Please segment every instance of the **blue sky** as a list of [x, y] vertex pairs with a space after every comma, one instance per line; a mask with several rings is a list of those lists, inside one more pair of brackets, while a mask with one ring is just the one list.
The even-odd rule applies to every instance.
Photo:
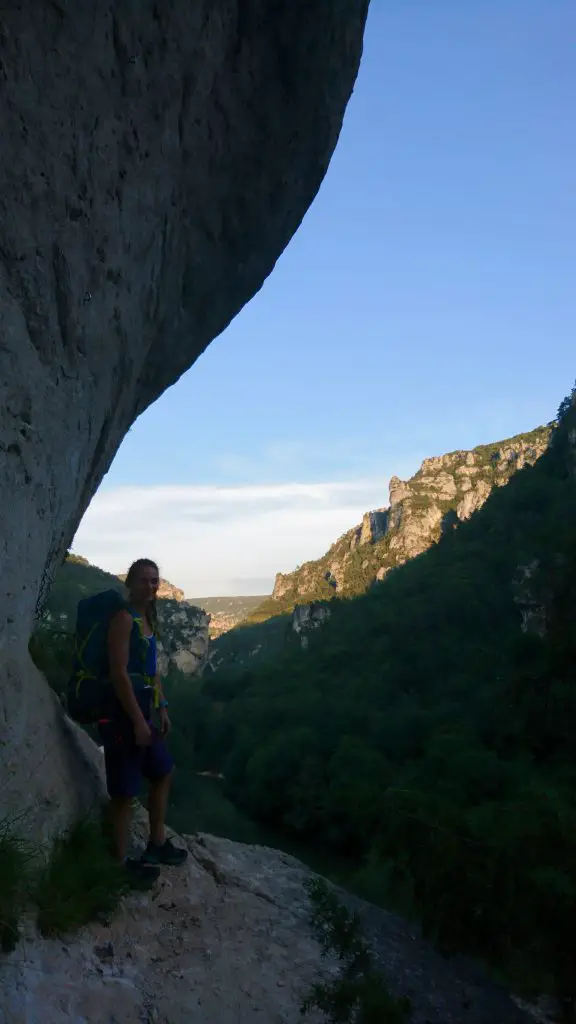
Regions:
[[[125, 440], [77, 535], [75, 549], [115, 572], [144, 551], [158, 558], [165, 575], [192, 595], [267, 592], [277, 571], [318, 555], [367, 508], [386, 505], [389, 475], [408, 476], [425, 456], [499, 439], [549, 420], [575, 378], [576, 274], [575, 136], [574, 132], [576, 5], [565, 0], [372, 0], [361, 69], [334, 158], [315, 202], [264, 287], [181, 380], [139, 419]], [[151, 502], [155, 512], [135, 535], [134, 521]]]

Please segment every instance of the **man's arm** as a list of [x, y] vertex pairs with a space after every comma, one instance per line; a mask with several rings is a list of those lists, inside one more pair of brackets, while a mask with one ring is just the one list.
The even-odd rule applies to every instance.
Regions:
[[126, 611], [121, 611], [113, 618], [109, 628], [108, 637], [108, 650], [111, 680], [116, 694], [123, 708], [130, 718], [135, 730], [149, 729], [137, 700], [127, 671], [130, 648], [130, 638], [133, 622], [132, 616]]

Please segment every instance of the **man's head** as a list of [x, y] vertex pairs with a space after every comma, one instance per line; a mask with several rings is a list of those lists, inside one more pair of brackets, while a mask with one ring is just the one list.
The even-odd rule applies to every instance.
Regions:
[[145, 604], [155, 600], [160, 581], [158, 565], [150, 559], [141, 558], [135, 561], [129, 568], [125, 583], [134, 604]]

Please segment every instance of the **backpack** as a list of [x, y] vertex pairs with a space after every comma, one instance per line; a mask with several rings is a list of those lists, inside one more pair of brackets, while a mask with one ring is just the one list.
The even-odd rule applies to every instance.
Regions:
[[111, 620], [119, 611], [127, 607], [126, 602], [117, 590], [108, 590], [78, 602], [75, 638], [75, 652], [73, 673], [68, 685], [67, 704], [68, 714], [77, 722], [84, 725], [92, 724], [98, 721], [113, 690], [109, 677], [108, 653], [107, 649], [108, 631]]

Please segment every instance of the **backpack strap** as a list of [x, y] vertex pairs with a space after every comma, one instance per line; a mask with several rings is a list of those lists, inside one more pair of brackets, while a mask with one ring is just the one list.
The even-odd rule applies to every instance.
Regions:
[[[148, 685], [152, 687], [153, 691], [153, 705], [155, 709], [158, 709], [160, 702], [160, 689], [155, 676], [154, 677], [148, 676], [144, 670], [146, 666], [147, 653], [150, 645], [150, 637], [146, 635], [144, 621], [144, 617], [129, 606], [128, 609], [138, 630], [140, 642], [140, 652], [142, 664], [142, 675]], [[152, 636], [156, 637], [153, 631]]]

